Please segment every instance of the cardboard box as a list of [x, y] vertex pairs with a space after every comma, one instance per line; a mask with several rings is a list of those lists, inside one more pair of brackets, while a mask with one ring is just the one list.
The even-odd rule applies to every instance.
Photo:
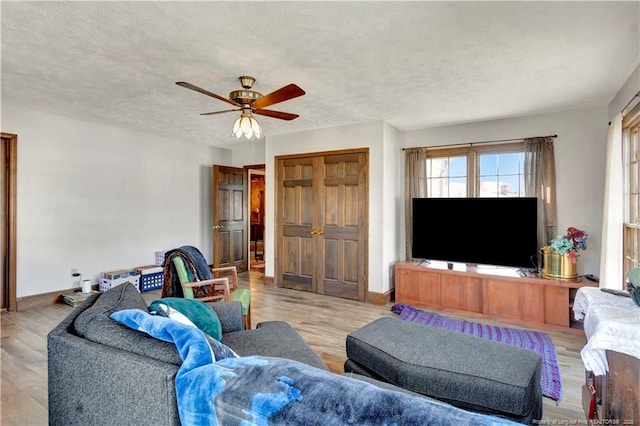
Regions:
[[130, 276], [134, 276], [136, 275], [135, 271], [131, 270], [126, 270], [122, 269], [124, 270], [117, 270], [105, 272], [103, 272], [102, 276], [103, 278], [112, 279], [125, 278]]
[[100, 292], [104, 292], [112, 288], [127, 282], [131, 282], [139, 292], [140, 290], [140, 275], [128, 275], [130, 276], [121, 277], [114, 279], [104, 278], [100, 278], [99, 283], [99, 288]]
[[145, 265], [147, 266], [142, 266], [135, 268], [135, 271], [137, 275], [143, 275], [154, 274], [159, 272], [163, 272], [164, 267], [157, 265]]

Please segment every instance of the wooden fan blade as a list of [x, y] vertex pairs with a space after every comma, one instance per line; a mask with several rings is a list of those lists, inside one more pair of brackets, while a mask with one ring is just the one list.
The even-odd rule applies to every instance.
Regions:
[[221, 96], [211, 92], [207, 90], [186, 82], [176, 82], [177, 85], [196, 91], [203, 94], [217, 99], [228, 103], [232, 105], [240, 107], [241, 105], [232, 100]]
[[212, 115], [224, 113], [236, 111], [241, 111], [242, 109], [238, 108], [240, 109], [234, 109], [212, 112], [203, 113], [199, 114], [204, 116], [207, 115]]
[[268, 94], [257, 100], [252, 103], [252, 107], [257, 108], [262, 108], [297, 97], [304, 95], [305, 91], [293, 83], [288, 85]]
[[283, 112], [270, 110], [260, 109], [254, 109], [253, 113], [270, 117], [275, 118], [286, 120], [292, 120], [299, 117], [299, 116], [300, 115]]

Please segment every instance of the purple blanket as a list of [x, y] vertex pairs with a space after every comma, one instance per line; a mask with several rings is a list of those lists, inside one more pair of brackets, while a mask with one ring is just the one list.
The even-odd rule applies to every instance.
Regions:
[[544, 333], [489, 325], [446, 317], [435, 313], [421, 310], [402, 303], [392, 305], [391, 311], [399, 315], [400, 319], [438, 328], [442, 328], [463, 333], [530, 350], [539, 354], [542, 358], [541, 387], [544, 396], [560, 401], [562, 393], [562, 385], [555, 347], [549, 336]]

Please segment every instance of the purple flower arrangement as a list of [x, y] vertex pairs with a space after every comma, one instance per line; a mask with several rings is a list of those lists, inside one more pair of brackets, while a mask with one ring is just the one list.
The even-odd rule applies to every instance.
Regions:
[[573, 263], [577, 263], [577, 252], [581, 250], [586, 250], [587, 247], [586, 243], [588, 236], [585, 232], [573, 227], [568, 227], [566, 235], [558, 236], [551, 241], [548, 247], [550, 250], [558, 254], [567, 254], [568, 259]]

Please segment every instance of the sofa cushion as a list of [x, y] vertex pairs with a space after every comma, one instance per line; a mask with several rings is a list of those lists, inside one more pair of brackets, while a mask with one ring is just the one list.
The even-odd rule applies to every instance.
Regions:
[[74, 327], [77, 334], [91, 341], [146, 356], [165, 362], [180, 365], [181, 359], [174, 344], [158, 340], [144, 333], [139, 332], [117, 322], [110, 318], [111, 313], [126, 309], [139, 309], [147, 313], [147, 305], [143, 297], [131, 283], [124, 283], [103, 293], [96, 299], [95, 303], [80, 314], [74, 321]]
[[157, 310], [160, 304], [166, 305], [176, 310], [185, 316], [197, 327], [210, 336], [219, 341], [222, 336], [221, 324], [217, 314], [211, 306], [199, 300], [173, 297], [165, 297], [167, 298], [157, 299], [152, 302], [149, 307], [149, 311]]
[[319, 368], [327, 370], [327, 367], [322, 360], [291, 325], [283, 321], [267, 321], [259, 324], [255, 329], [249, 330], [245, 330], [229, 333], [223, 335], [222, 342], [233, 349], [238, 355], [243, 356], [257, 355], [273, 357], [279, 357], [291, 359], [297, 361]]

